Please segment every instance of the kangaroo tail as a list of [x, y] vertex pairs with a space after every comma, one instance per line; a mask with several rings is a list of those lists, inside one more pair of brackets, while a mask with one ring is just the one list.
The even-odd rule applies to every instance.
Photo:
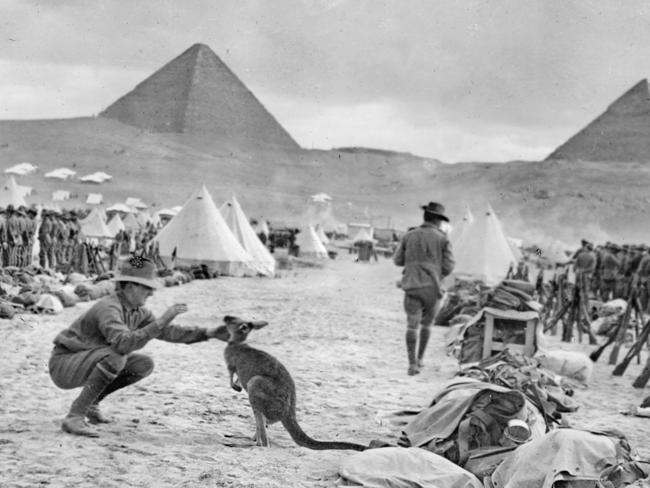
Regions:
[[295, 418], [295, 414], [291, 414], [288, 418], [282, 419], [281, 423], [289, 433], [294, 441], [300, 446], [315, 450], [349, 450], [364, 451], [369, 447], [358, 444], [346, 442], [338, 442], [318, 441], [308, 436], [302, 429]]

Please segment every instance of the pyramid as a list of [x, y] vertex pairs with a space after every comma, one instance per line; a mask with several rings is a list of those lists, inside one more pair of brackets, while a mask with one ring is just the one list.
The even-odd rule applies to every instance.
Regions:
[[102, 117], [116, 119], [123, 123], [152, 132], [204, 135], [228, 139], [243, 139], [260, 144], [289, 149], [298, 149], [296, 142], [237, 77], [206, 44], [196, 44], [165, 65], [99, 114]]
[[559, 147], [546, 159], [551, 160], [618, 161], [635, 161], [639, 162], [650, 161], [650, 93], [647, 80], [643, 79], [610, 105], [605, 112]]

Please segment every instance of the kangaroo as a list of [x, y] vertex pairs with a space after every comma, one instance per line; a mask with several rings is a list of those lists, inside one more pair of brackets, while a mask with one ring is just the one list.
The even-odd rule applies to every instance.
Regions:
[[295, 442], [300, 446], [315, 450], [344, 449], [362, 451], [368, 448], [359, 444], [344, 442], [330, 442], [318, 441], [308, 436], [299, 425], [296, 418], [296, 390], [294, 382], [288, 370], [273, 356], [263, 351], [251, 347], [244, 343], [251, 330], [263, 328], [269, 323], [263, 321], [246, 321], [233, 316], [224, 316], [224, 325], [218, 327], [217, 338], [227, 342], [224, 355], [230, 377], [230, 386], [236, 391], [246, 390], [254, 414], [256, 425], [256, 446], [270, 447], [266, 429], [267, 422], [271, 424], [280, 421]]

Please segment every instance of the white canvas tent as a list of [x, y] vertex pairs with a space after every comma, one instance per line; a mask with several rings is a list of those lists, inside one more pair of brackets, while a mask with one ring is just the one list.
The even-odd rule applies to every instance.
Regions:
[[145, 228], [150, 221], [151, 223], [151, 218], [149, 214], [145, 211], [139, 211], [135, 216], [135, 218], [139, 225], [143, 228]]
[[111, 232], [114, 237], [117, 233], [126, 229], [122, 220], [119, 215], [120, 214], [115, 213], [112, 218], [108, 221], [107, 226]]
[[148, 208], [148, 205], [147, 205], [140, 200], [140, 198], [132, 197], [127, 197], [125, 203], [128, 207], [132, 207], [138, 209], [144, 209]]
[[24, 176], [35, 172], [38, 167], [28, 162], [22, 162], [4, 170], [4, 174], [11, 174], [20, 176]]
[[360, 229], [366, 229], [372, 238], [373, 235], [372, 225], [365, 223], [347, 223], [347, 232], [349, 237], [354, 238], [358, 233]]
[[57, 190], [52, 193], [52, 201], [64, 201], [69, 199], [71, 195], [69, 191], [63, 190]]
[[249, 253], [252, 259], [251, 266], [260, 274], [266, 276], [273, 276], [275, 272], [275, 260], [265, 245], [262, 243], [257, 234], [250, 224], [240, 205], [235, 196], [233, 196], [230, 201], [225, 203], [220, 207], [220, 211], [226, 223], [243, 248]]
[[13, 205], [14, 207], [27, 206], [24, 196], [25, 192], [21, 186], [17, 184], [13, 176], [9, 176], [2, 187], [0, 189], [0, 207], [6, 207], [9, 205]]
[[372, 228], [367, 228], [362, 227], [358, 231], [352, 240], [353, 244], [361, 242], [375, 242], [373, 235]]
[[132, 208], [127, 205], [123, 203], [115, 203], [106, 209], [107, 212], [116, 212], [129, 213], [133, 212]]
[[328, 237], [327, 237], [325, 233], [322, 225], [319, 224], [315, 226], [315, 230], [319, 238], [324, 245], [326, 245], [330, 243], [330, 241]]
[[523, 259], [523, 255], [520, 249], [521, 249], [524, 240], [511, 237], [507, 237], [508, 242], [514, 255], [517, 262], [518, 262]]
[[473, 215], [469, 206], [466, 206], [465, 212], [462, 220], [455, 225], [451, 233], [450, 238], [454, 248], [458, 246], [461, 242], [466, 232], [469, 228], [475, 221], [474, 215]]
[[454, 249], [456, 264], [454, 272], [454, 276], [479, 279], [489, 286], [495, 285], [504, 279], [511, 264], [515, 264], [516, 260], [500, 222], [493, 209], [488, 205], [486, 211], [476, 217], [475, 221], [465, 232], [463, 238]]
[[123, 220], [123, 223], [127, 230], [132, 231], [136, 231], [140, 229], [140, 225], [136, 219], [133, 213], [127, 213]]
[[196, 264], [204, 264], [213, 270], [217, 270], [222, 274], [238, 276], [257, 274], [249, 265], [252, 259], [249, 253], [245, 251], [231, 231], [216, 206], [206, 187], [204, 186], [194, 193], [167, 225], [154, 237], [153, 242], [158, 242], [161, 256], [169, 266], [175, 253], [175, 264], [189, 265]]
[[97, 208], [93, 208], [87, 217], [79, 222], [82, 235], [89, 238], [112, 238], [115, 236], [107, 226], [103, 218], [101, 213]]
[[257, 225], [255, 229], [258, 234], [261, 233], [268, 237], [270, 233], [270, 229], [265, 219], [259, 219]]
[[86, 200], [86, 204], [99, 205], [103, 202], [103, 198], [102, 194], [98, 193], [89, 193]]
[[322, 258], [328, 258], [328, 254], [327, 250], [315, 231], [314, 227], [310, 225], [302, 229], [300, 233], [297, 234], [295, 243], [299, 248], [299, 257]]
[[113, 178], [106, 173], [102, 172], [96, 172], [91, 174], [83, 176], [79, 178], [81, 182], [88, 183], [100, 184]]
[[71, 170], [67, 168], [58, 168], [45, 174], [45, 178], [55, 179], [62, 180], [66, 180], [76, 174], [76, 171]]

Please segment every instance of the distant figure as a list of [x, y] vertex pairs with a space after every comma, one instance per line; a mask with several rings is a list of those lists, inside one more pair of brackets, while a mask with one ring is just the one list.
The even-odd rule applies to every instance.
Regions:
[[[433, 322], [438, 302], [443, 297], [441, 280], [452, 272], [455, 264], [449, 239], [440, 229], [441, 222], [450, 222], [445, 215], [445, 206], [435, 202], [430, 202], [425, 206], [420, 207], [424, 210], [423, 224], [407, 232], [402, 238], [393, 258], [395, 265], [404, 266], [401, 287], [404, 291], [404, 307], [407, 317], [406, 345], [409, 364], [408, 375], [419, 374], [424, 355], [430, 335], [430, 328]], [[419, 329], [419, 345], [418, 342], [418, 327]]]
[[517, 268], [514, 274], [514, 279], [516, 280], [529, 281], [529, 268], [525, 260], [520, 260], [517, 265]]

